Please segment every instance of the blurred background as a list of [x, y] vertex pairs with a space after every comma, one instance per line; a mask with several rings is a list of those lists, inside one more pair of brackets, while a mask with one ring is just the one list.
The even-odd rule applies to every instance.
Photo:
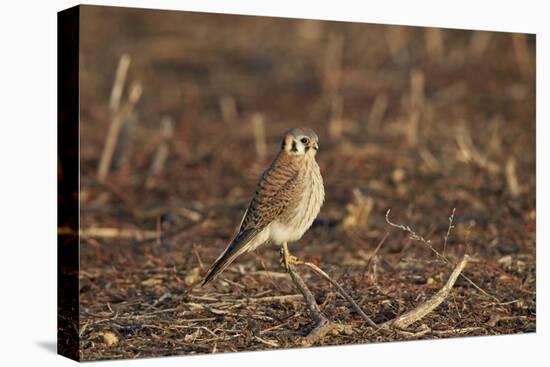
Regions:
[[[385, 214], [391, 208], [390, 221], [410, 226], [453, 262], [466, 252], [479, 260], [466, 271], [498, 303], [463, 283], [464, 291], [455, 297], [461, 308], [443, 310], [429, 320], [456, 327], [457, 320], [480, 327], [469, 336], [535, 331], [535, 35], [276, 18], [86, 6], [81, 7], [80, 91], [81, 165], [81, 323], [93, 325], [113, 312], [133, 314], [179, 302], [178, 289], [195, 284], [227, 243], [249, 202], [258, 178], [278, 151], [282, 134], [294, 126], [311, 126], [321, 138], [318, 159], [325, 181], [326, 201], [313, 227], [291, 250], [296, 256], [316, 262], [363, 298], [361, 304], [380, 322], [413, 305], [419, 293], [440, 288], [450, 268], [436, 259], [430, 248], [387, 224]], [[188, 331], [166, 331], [150, 347], [153, 331], [134, 321], [123, 324], [101, 323], [119, 338], [112, 346], [99, 336], [106, 331], [89, 326], [82, 332], [83, 359], [212, 352], [211, 343], [185, 343]], [[267, 246], [258, 253], [244, 256], [215, 287], [217, 294], [259, 294], [273, 290], [273, 284], [253, 272], [280, 271], [277, 251]], [[248, 350], [270, 347], [247, 338], [219, 341], [215, 351]], [[333, 337], [327, 344], [388, 340], [354, 334], [351, 338]], [[336, 304], [324, 310], [335, 318], [352, 318]], [[249, 329], [245, 314], [231, 323], [245, 335]], [[272, 336], [280, 348], [296, 345], [277, 334]], [[328, 286], [312, 278], [322, 302]], [[180, 340], [178, 351], [165, 340]], [[159, 318], [156, 327], [174, 320]], [[290, 317], [296, 310], [279, 310]], [[288, 285], [274, 292], [293, 289]]]

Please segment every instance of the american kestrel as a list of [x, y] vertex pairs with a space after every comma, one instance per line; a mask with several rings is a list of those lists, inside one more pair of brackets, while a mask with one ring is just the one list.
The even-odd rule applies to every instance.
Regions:
[[262, 175], [257, 185], [256, 191], [242, 219], [237, 233], [223, 252], [209, 269], [200, 285], [205, 285], [216, 277], [240, 255], [253, 250], [259, 246], [269, 242], [286, 247], [287, 243], [300, 239], [313, 222], [319, 212], [324, 200], [324, 187], [319, 167], [315, 159], [316, 154], [319, 147], [317, 134], [309, 128], [294, 128], [285, 133], [282, 142], [280, 151], [270, 166]]

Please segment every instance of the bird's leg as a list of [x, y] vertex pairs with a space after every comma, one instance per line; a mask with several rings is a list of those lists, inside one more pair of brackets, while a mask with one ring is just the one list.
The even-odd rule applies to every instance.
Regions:
[[298, 264], [299, 262], [298, 258], [294, 256], [290, 255], [287, 242], [284, 242], [281, 247], [281, 261], [288, 273], [289, 272], [289, 266], [292, 265]]

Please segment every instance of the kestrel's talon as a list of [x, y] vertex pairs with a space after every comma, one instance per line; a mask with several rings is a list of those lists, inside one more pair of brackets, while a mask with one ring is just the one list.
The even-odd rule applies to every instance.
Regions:
[[299, 259], [296, 257], [292, 255], [289, 255], [289, 257], [287, 259], [288, 264], [295, 265], [297, 265], [299, 263]]
[[323, 182], [319, 167], [315, 159], [316, 154], [319, 147], [317, 134], [309, 128], [296, 128], [288, 131], [283, 138], [280, 151], [268, 169], [262, 174], [255, 193], [243, 217], [237, 233], [225, 250], [211, 267], [202, 282], [202, 286], [212, 280], [240, 255], [246, 252], [250, 251], [267, 242], [283, 245], [281, 254], [285, 268], [299, 261], [296, 257], [289, 255], [286, 243], [290, 241], [297, 241], [311, 225], [319, 212], [324, 200], [324, 191]]

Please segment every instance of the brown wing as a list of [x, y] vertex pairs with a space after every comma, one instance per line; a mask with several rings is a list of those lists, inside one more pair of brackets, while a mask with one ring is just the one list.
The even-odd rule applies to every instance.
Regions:
[[298, 185], [298, 171], [289, 161], [289, 157], [282, 153], [263, 174], [257, 186], [255, 195], [250, 204], [240, 226], [239, 233], [248, 230], [253, 229], [262, 230], [275, 219], [279, 217], [287, 207], [291, 199], [295, 194]]
[[297, 170], [286, 160], [289, 158], [283, 155], [279, 155], [272, 164], [269, 169], [264, 172], [257, 186], [256, 193], [243, 217], [239, 230], [225, 250], [215, 262], [209, 270], [203, 280], [202, 285], [204, 285], [213, 279], [218, 275], [235, 259], [247, 249], [247, 245], [254, 239], [256, 235], [260, 232], [286, 209], [297, 187], [298, 179]]

